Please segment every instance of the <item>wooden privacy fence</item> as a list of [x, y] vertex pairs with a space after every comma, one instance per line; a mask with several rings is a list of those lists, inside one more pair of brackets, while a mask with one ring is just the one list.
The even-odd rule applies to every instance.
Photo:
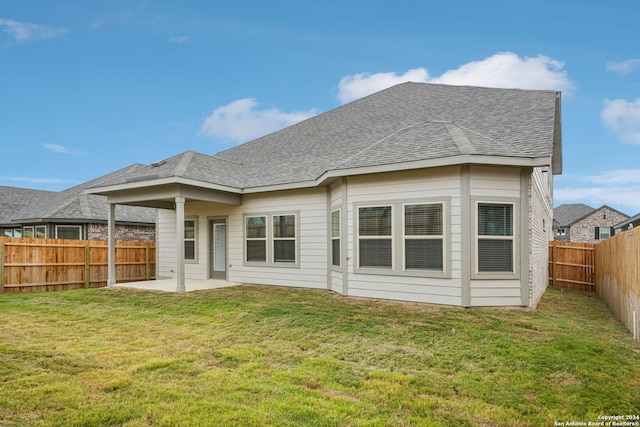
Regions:
[[595, 291], [596, 283], [595, 276], [595, 244], [554, 241], [549, 242], [549, 285], [555, 287], [572, 290]]
[[632, 333], [635, 339], [640, 341], [640, 227], [620, 234], [603, 241], [596, 246], [596, 294], [605, 301], [616, 316]]
[[[81, 288], [93, 288], [106, 286], [108, 269], [108, 245], [106, 241], [53, 239], [12, 238], [0, 237], [0, 292], [9, 293], [19, 293], [39, 291], [67, 290]], [[155, 243], [139, 242], [116, 242], [116, 282], [126, 282], [155, 279]]]

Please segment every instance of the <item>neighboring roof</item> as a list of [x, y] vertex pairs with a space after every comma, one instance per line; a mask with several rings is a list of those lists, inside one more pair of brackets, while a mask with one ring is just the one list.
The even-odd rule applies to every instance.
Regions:
[[46, 198], [56, 193], [50, 191], [38, 190], [14, 187], [0, 186], [0, 226], [10, 226], [12, 222], [11, 219], [14, 213], [25, 206], [38, 200]]
[[633, 224], [633, 227], [640, 225], [640, 213], [630, 218], [614, 226], [615, 229], [621, 229], [625, 228], [629, 226], [629, 224]]
[[[104, 185], [142, 166], [137, 163], [128, 167], [60, 192], [48, 192], [47, 196], [34, 199], [31, 203], [24, 205], [11, 215], [11, 220], [17, 223], [42, 222], [80, 221], [95, 221], [102, 222], [108, 219], [108, 204], [105, 196], [84, 193], [86, 189], [97, 185]], [[154, 224], [156, 217], [154, 209], [118, 205], [116, 213], [117, 222]]]
[[557, 221], [560, 227], [569, 227], [578, 220], [595, 211], [596, 209], [590, 206], [583, 204], [563, 204], [553, 209], [554, 216], [554, 220]]
[[412, 165], [423, 165], [433, 160], [451, 158], [451, 164], [468, 163], [478, 159], [500, 158], [503, 164], [519, 164], [553, 165], [553, 173], [562, 173], [559, 92], [441, 85], [409, 82], [398, 85], [342, 106], [266, 136], [211, 156], [190, 151], [151, 165], [139, 167], [107, 184], [128, 188], [130, 183], [145, 181], [161, 181], [174, 178], [222, 186], [240, 190], [260, 187], [289, 185], [314, 182], [329, 172], [341, 177], [357, 169], [386, 166], [388, 170], [402, 169]]
[[[591, 208], [592, 210], [586, 213], [580, 217], [574, 219], [574, 220], [567, 224], [563, 224], [563, 226], [571, 226], [576, 223], [580, 222], [586, 218], [590, 216], [594, 215], [601, 211], [605, 209], [615, 212], [623, 216], [628, 218], [628, 215], [621, 212], [607, 205], [604, 205], [596, 209]], [[554, 216], [555, 214], [555, 208], [554, 210]], [[582, 205], [585, 206], [587, 205]]]

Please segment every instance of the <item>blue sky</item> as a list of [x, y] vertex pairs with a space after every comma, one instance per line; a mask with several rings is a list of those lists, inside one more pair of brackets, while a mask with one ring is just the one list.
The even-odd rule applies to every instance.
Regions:
[[555, 204], [584, 203], [597, 207], [605, 203], [630, 215], [640, 212], [640, 28], [640, 3], [636, 0], [589, 1], [585, 0], [457, 0], [248, 1], [169, 1], [1, 0], [0, 5], [0, 185], [59, 191], [134, 163], [148, 163], [190, 150], [212, 154], [406, 80], [453, 84], [562, 90], [564, 173], [555, 179]]

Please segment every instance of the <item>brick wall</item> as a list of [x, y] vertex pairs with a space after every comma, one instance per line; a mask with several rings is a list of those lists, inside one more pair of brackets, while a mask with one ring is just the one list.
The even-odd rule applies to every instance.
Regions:
[[[156, 236], [155, 226], [145, 226], [123, 225], [116, 224], [115, 236], [116, 240], [125, 241], [148, 242], [155, 242]], [[93, 223], [91, 224], [87, 224], [87, 240], [108, 240], [108, 224], [101, 224]]]
[[596, 227], [611, 227], [629, 218], [627, 216], [605, 206], [602, 208], [594, 212], [580, 221], [573, 224], [570, 229], [570, 241], [574, 242], [591, 243], [598, 243], [602, 239], [595, 239], [596, 234], [595, 231]]

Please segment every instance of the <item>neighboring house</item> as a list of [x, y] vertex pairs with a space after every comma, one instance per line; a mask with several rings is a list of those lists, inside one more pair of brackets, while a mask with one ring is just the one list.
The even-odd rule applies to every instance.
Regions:
[[[110, 221], [117, 221], [116, 204], [158, 207], [158, 277], [177, 277], [177, 291], [184, 291], [184, 278], [218, 278], [244, 283], [330, 289], [343, 295], [467, 306], [536, 306], [548, 283], [548, 242], [552, 237], [552, 174], [562, 173], [560, 92], [451, 86], [407, 82], [358, 100], [266, 136], [211, 156], [190, 151], [138, 169], [88, 191], [108, 196]], [[109, 283], [115, 283], [113, 240], [110, 235]]]
[[[619, 223], [628, 219], [628, 215], [618, 211], [606, 205], [604, 205], [597, 209], [591, 208], [585, 205], [562, 205], [554, 209], [554, 213], [557, 217], [564, 218], [560, 213], [566, 212], [567, 207], [580, 206], [585, 206], [592, 210], [584, 209], [588, 211], [581, 216], [574, 219], [571, 222], [562, 224], [555, 232], [555, 236], [556, 240], [564, 240], [573, 242], [590, 243], [597, 243], [614, 235], [615, 231], [614, 226]], [[564, 237], [559, 233], [563, 230], [566, 230]], [[574, 211], [578, 213], [579, 209]]]
[[616, 233], [627, 231], [639, 226], [640, 226], [640, 213], [623, 221], [617, 224], [613, 227]]
[[[133, 171], [142, 165], [134, 165], [60, 192], [51, 192], [8, 187], [0, 187], [0, 206], [2, 213], [0, 226], [3, 235], [17, 237], [106, 240], [108, 235], [107, 225], [108, 205], [104, 196], [84, 193], [86, 188], [106, 183], [120, 176]], [[115, 227], [116, 239], [127, 241], [155, 241], [155, 231], [156, 213], [155, 209], [127, 206], [118, 206], [118, 220]], [[15, 200], [22, 201], [16, 204]]]
[[595, 208], [584, 204], [562, 204], [555, 208], [554, 209], [554, 221], [553, 225], [554, 233], [554, 239], [558, 241], [570, 241], [571, 237], [571, 227], [576, 221], [595, 211]]

